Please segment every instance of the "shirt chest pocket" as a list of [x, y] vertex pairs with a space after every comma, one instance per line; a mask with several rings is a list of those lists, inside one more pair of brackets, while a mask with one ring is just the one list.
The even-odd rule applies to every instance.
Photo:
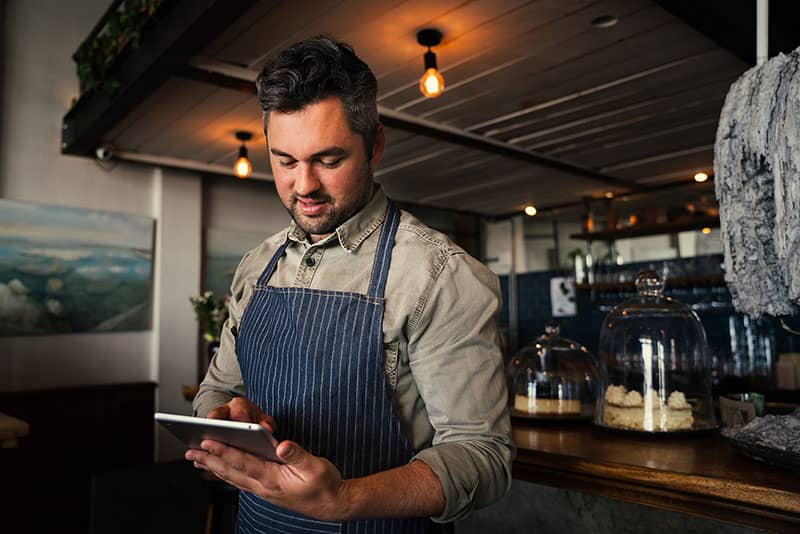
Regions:
[[399, 357], [399, 340], [395, 340], [384, 344], [384, 367], [387, 383], [389, 386], [391, 392], [394, 392], [396, 388], [397, 380]]

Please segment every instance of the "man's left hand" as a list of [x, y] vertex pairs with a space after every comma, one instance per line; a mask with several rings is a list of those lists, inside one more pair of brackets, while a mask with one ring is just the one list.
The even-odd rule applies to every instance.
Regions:
[[259, 496], [274, 504], [320, 520], [339, 521], [347, 518], [348, 512], [345, 484], [338, 469], [327, 459], [313, 455], [294, 442], [283, 440], [276, 448], [277, 455], [285, 464], [267, 461], [216, 441], [204, 440], [201, 444], [201, 449], [190, 449], [185, 454], [186, 459], [194, 462], [195, 467], [210, 471], [233, 486]]

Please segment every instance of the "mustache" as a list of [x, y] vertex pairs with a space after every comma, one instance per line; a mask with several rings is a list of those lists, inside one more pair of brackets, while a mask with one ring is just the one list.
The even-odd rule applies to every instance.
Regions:
[[295, 193], [292, 193], [291, 198], [292, 202], [295, 203], [302, 197], [302, 199], [307, 200], [326, 202], [331, 202], [333, 198], [323, 193], [318, 191], [314, 191], [314, 192], [301, 196]]

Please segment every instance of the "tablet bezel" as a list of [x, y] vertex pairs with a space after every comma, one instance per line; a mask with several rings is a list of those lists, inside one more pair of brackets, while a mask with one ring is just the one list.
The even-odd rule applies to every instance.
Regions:
[[190, 448], [199, 449], [202, 441], [206, 439], [217, 441], [242, 450], [266, 460], [283, 463], [277, 456], [275, 450], [278, 443], [272, 434], [263, 426], [253, 423], [195, 417], [168, 413], [156, 412], [153, 419], [164, 427], [173, 435]]

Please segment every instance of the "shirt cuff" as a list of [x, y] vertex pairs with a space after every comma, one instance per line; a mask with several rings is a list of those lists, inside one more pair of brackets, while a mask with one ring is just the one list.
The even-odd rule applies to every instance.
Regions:
[[[510, 484], [510, 476], [500, 476], [509, 480], [496, 481], [484, 480], [482, 489], [481, 471], [476, 464], [467, 444], [457, 443], [446, 443], [437, 445], [420, 451], [412, 460], [420, 460], [427, 464], [439, 479], [442, 486], [445, 500], [445, 506], [443, 512], [437, 517], [432, 517], [431, 520], [438, 523], [452, 522], [466, 517], [475, 508], [481, 507], [477, 501], [482, 501], [487, 498], [492, 502], [504, 494]], [[484, 495], [478, 496], [479, 488]], [[506, 472], [501, 467], [500, 472]]]
[[200, 388], [200, 390], [193, 400], [193, 415], [197, 417], [206, 417], [208, 413], [214, 408], [230, 401], [235, 396], [229, 393], [213, 389]]

